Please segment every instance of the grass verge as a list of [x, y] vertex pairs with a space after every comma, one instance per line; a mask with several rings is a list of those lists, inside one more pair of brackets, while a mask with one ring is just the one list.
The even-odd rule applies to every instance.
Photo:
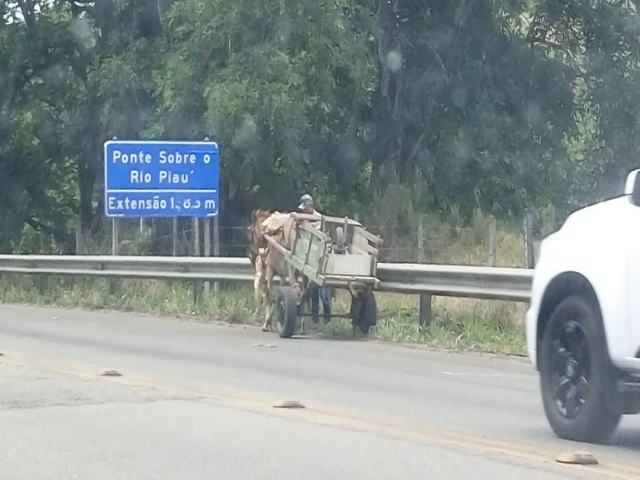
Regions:
[[[104, 279], [66, 278], [32, 278], [28, 276], [0, 275], [0, 303], [35, 304], [74, 308], [119, 310], [209, 321], [218, 321], [234, 324], [261, 325], [263, 310], [253, 298], [251, 289], [245, 285], [225, 286], [218, 294], [210, 293], [194, 305], [192, 284], [188, 282], [143, 280], [119, 280], [114, 282]], [[432, 300], [433, 321], [429, 327], [423, 327], [418, 324], [418, 297], [398, 294], [377, 293], [378, 323], [371, 331], [369, 338], [379, 341], [418, 345], [431, 348], [461, 351], [474, 351], [516, 355], [525, 355], [524, 318], [524, 305], [518, 303], [437, 297]], [[325, 338], [346, 339], [351, 338], [351, 325], [349, 319], [333, 319], [329, 324], [319, 327], [319, 334]], [[335, 313], [346, 313], [349, 309], [349, 293], [338, 290], [333, 309]]]

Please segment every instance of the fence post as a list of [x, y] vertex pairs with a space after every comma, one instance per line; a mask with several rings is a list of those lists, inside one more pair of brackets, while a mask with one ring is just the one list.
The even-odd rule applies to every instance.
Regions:
[[117, 256], [119, 253], [119, 226], [118, 219], [116, 218], [112, 218], [112, 256]]
[[[198, 217], [193, 217], [193, 256], [200, 256], [200, 233], [199, 226], [200, 222]], [[201, 296], [202, 282], [194, 279], [193, 284], [193, 298], [194, 306], [197, 305]]]
[[495, 216], [491, 215], [489, 218], [489, 228], [488, 245], [489, 251], [488, 266], [492, 267], [496, 267], [497, 249], [497, 224]]
[[[219, 218], [217, 214], [213, 219], [213, 257], [220, 257], [220, 246], [219, 223]], [[218, 294], [220, 285], [218, 281], [215, 281], [213, 286], [214, 288], [214, 294]]]
[[178, 250], [178, 218], [173, 216], [172, 221], [172, 256], [177, 256]]
[[[117, 218], [112, 218], [112, 256], [119, 256], [119, 223]], [[109, 281], [109, 289], [110, 295], [115, 295], [117, 288], [118, 283], [117, 279], [112, 277]]]
[[[79, 215], [76, 220], [75, 251], [75, 255], [85, 255], [85, 251], [84, 236], [82, 230], [81, 219]], [[74, 283], [84, 286], [85, 282], [85, 277], [81, 276], [74, 276], [73, 279]]]
[[[211, 257], [211, 217], [204, 217], [204, 257]], [[205, 280], [204, 285], [204, 291], [205, 295], [208, 295], [210, 291], [210, 282]]]
[[78, 216], [77, 220], [76, 221], [76, 232], [75, 238], [76, 236], [76, 242], [75, 249], [76, 255], [83, 255], [84, 253], [83, 242], [83, 236], [80, 217]]
[[[432, 296], [429, 294], [421, 294], [419, 297], [419, 324], [422, 326], [430, 326], [432, 319]], [[422, 216], [420, 216], [418, 226], [418, 249], [417, 253], [418, 257], [417, 259], [418, 263], [424, 263], [425, 258], [424, 245], [424, 221]]]
[[524, 244], [525, 250], [525, 267], [530, 269], [534, 268], [535, 264], [534, 254], [533, 233], [533, 214], [527, 209], [525, 212], [523, 223]]

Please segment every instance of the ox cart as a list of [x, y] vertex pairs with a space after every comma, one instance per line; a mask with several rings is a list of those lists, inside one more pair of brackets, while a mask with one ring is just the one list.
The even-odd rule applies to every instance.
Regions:
[[381, 238], [367, 231], [359, 222], [347, 217], [343, 218], [323, 216], [320, 222], [320, 228], [313, 227], [313, 222], [317, 222], [318, 218], [308, 214], [293, 213], [295, 234], [290, 250], [267, 235], [266, 240], [282, 253], [287, 264], [293, 270], [295, 280], [294, 285], [283, 283], [276, 290], [274, 315], [276, 316], [278, 332], [281, 337], [287, 338], [304, 329], [304, 318], [311, 316], [311, 312], [305, 310], [311, 291], [311, 286], [334, 288], [348, 290], [351, 295], [351, 305], [350, 312], [346, 314], [331, 314], [329, 318], [351, 318], [354, 336], [358, 329], [366, 335], [371, 327], [377, 324], [377, 305], [373, 291], [378, 287], [377, 270], [378, 249], [382, 242]]

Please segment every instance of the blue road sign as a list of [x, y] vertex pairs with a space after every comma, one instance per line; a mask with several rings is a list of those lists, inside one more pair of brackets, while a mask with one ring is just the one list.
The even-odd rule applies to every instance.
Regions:
[[219, 199], [219, 154], [217, 142], [126, 141], [112, 140], [104, 143], [105, 205], [105, 213], [107, 217], [209, 217], [218, 215]]

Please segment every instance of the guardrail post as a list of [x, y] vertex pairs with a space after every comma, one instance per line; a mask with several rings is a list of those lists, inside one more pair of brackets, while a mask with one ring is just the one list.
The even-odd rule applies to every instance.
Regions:
[[[419, 325], [427, 327], [431, 325], [432, 317], [432, 296], [429, 294], [421, 294], [419, 297]], [[425, 256], [424, 247], [424, 221], [422, 216], [420, 216], [418, 226], [418, 260], [417, 258], [418, 263], [424, 263]]]
[[49, 275], [45, 274], [41, 274], [36, 276], [37, 278], [37, 285], [40, 296], [44, 296], [44, 295], [48, 288], [48, 283]]

